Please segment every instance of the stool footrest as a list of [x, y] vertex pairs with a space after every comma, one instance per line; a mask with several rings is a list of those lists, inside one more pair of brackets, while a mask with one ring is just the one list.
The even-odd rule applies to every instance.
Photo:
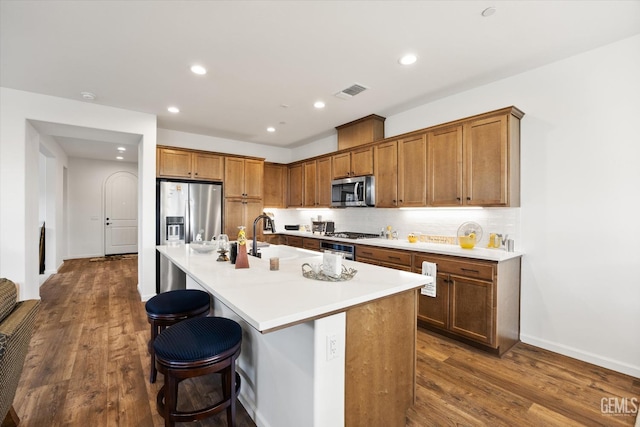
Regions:
[[[226, 409], [232, 404], [228, 397], [223, 397], [222, 400], [214, 404], [201, 409], [190, 411], [175, 411], [170, 414], [172, 421], [179, 422], [185, 422], [203, 419], [221, 412]], [[165, 411], [164, 399], [165, 395], [165, 387], [163, 384], [157, 395], [157, 407], [160, 415], [164, 417]], [[237, 372], [235, 372], [235, 394], [237, 395], [241, 386], [241, 378]]]

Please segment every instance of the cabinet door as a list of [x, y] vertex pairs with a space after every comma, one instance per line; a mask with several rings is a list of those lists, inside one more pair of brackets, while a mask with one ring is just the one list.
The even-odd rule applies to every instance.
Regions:
[[302, 207], [303, 203], [303, 164], [296, 164], [288, 168], [288, 207]]
[[245, 176], [244, 159], [231, 157], [225, 157], [225, 172], [224, 187], [225, 197], [236, 197], [240, 198], [245, 196], [245, 188], [244, 184]]
[[393, 141], [377, 145], [375, 150], [376, 207], [397, 207], [398, 203], [397, 198], [397, 141]]
[[332, 156], [332, 167], [333, 173], [332, 175], [333, 179], [337, 179], [349, 177], [351, 173], [351, 153], [347, 152]]
[[464, 138], [465, 190], [464, 199], [466, 205], [473, 206], [506, 206], [508, 201], [508, 172], [507, 168], [509, 155], [508, 150], [508, 136], [507, 115], [473, 121], [466, 125]]
[[264, 166], [264, 196], [263, 201], [265, 207], [276, 208], [286, 208], [286, 197], [287, 168], [285, 165], [265, 163]]
[[320, 246], [321, 240], [317, 239], [307, 238], [303, 238], [303, 246], [301, 246], [305, 249], [316, 251], [321, 251]]
[[244, 200], [240, 199], [230, 199], [226, 198], [224, 210], [225, 214], [224, 219], [224, 232], [228, 235], [230, 240], [236, 240], [239, 232], [239, 226], [243, 226], [247, 227], [248, 224], [245, 223], [245, 215]]
[[157, 176], [163, 177], [192, 178], [192, 167], [191, 152], [183, 150], [174, 149], [158, 148], [158, 167]]
[[196, 179], [218, 181], [222, 181], [224, 178], [224, 157], [219, 155], [200, 153], [193, 153], [192, 157], [194, 174], [192, 175]]
[[[245, 210], [244, 214], [245, 216], [245, 222], [247, 233], [246, 231], [247, 238], [252, 239], [253, 237], [253, 224], [255, 219], [263, 213], [263, 205], [262, 200], [258, 199], [245, 199]], [[258, 240], [262, 240], [263, 223], [261, 221], [257, 223], [256, 232]]]
[[245, 170], [244, 174], [245, 178], [244, 185], [245, 186], [244, 191], [246, 197], [258, 199], [262, 199], [264, 192], [264, 162], [261, 160], [246, 159], [244, 166]]
[[463, 175], [463, 136], [462, 125], [452, 128], [437, 130], [429, 133], [428, 138], [427, 168], [428, 172], [427, 187], [428, 204], [432, 206], [459, 206], [463, 204], [462, 195]]
[[331, 203], [331, 176], [332, 178], [331, 168], [332, 164], [331, 157], [317, 159], [316, 167], [317, 169], [316, 173], [317, 181], [316, 192], [317, 206], [322, 207], [330, 207]]
[[494, 306], [493, 283], [454, 275], [449, 275], [450, 316], [449, 322], [449, 329], [453, 332], [484, 344], [494, 345]]
[[351, 152], [351, 176], [359, 176], [374, 175], [374, 160], [373, 147], [366, 148], [356, 149]]
[[426, 136], [424, 134], [398, 141], [398, 164], [397, 168], [398, 180], [398, 206], [411, 207], [418, 207], [426, 205], [426, 180], [427, 176], [426, 165]]
[[[239, 230], [239, 226], [245, 226], [246, 235], [248, 239], [252, 239], [253, 235], [253, 222], [262, 212], [263, 208], [262, 201], [258, 199], [235, 198], [229, 199], [225, 199], [225, 217], [224, 221], [225, 225], [225, 233], [229, 236], [230, 240], [236, 240]], [[262, 236], [262, 222], [257, 229], [258, 239]]]
[[316, 200], [316, 160], [304, 163], [303, 168], [304, 172], [303, 197], [303, 206], [308, 207], [315, 207], [317, 203]]
[[443, 329], [447, 329], [449, 325], [448, 319], [449, 315], [449, 297], [448, 274], [438, 274], [436, 280], [436, 296], [434, 297], [423, 295], [419, 295], [418, 319], [426, 322]]

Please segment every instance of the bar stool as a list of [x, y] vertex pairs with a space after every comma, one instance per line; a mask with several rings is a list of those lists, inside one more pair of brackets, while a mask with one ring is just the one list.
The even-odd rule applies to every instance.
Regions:
[[[164, 383], [157, 395], [157, 409], [165, 421], [165, 427], [174, 426], [176, 422], [187, 422], [200, 420], [219, 413], [226, 409], [227, 423], [229, 427], [235, 427], [236, 403], [241, 381], [240, 377], [235, 370], [236, 362], [241, 350], [242, 330], [239, 324], [232, 320], [220, 317], [205, 317], [185, 320], [160, 333], [154, 343], [157, 369], [164, 375]], [[212, 373], [222, 373], [223, 398], [218, 402], [205, 408], [189, 411], [177, 411], [178, 383], [185, 379], [207, 375]]]
[[157, 374], [153, 344], [158, 334], [166, 328], [186, 319], [206, 316], [210, 310], [210, 296], [206, 291], [188, 289], [190, 290], [177, 290], [165, 292], [157, 295], [148, 300], [145, 305], [148, 321], [151, 327], [150, 338], [148, 345], [148, 350], [151, 357], [150, 378], [150, 383], [155, 383]]

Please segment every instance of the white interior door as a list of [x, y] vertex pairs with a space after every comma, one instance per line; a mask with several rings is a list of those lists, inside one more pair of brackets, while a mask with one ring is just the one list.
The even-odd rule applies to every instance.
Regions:
[[129, 172], [117, 172], [109, 177], [105, 184], [105, 255], [132, 253], [138, 253], [137, 237], [138, 233], [137, 226], [138, 221], [137, 198], [137, 176]]

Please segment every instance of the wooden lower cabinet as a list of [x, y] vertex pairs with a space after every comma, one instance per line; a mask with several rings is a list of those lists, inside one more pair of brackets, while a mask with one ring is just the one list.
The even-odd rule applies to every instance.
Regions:
[[406, 271], [412, 271], [412, 254], [409, 252], [361, 245], [357, 245], [355, 256], [356, 261]]
[[320, 247], [321, 243], [321, 240], [312, 238], [303, 238], [303, 242], [302, 247], [305, 249], [316, 251], [321, 251]]
[[437, 264], [438, 272], [436, 282], [436, 297], [419, 295], [418, 321], [420, 325], [489, 349], [501, 355], [519, 341], [520, 271], [520, 257], [501, 262], [487, 261], [440, 255], [415, 254], [414, 271], [421, 274], [423, 261], [433, 262]]
[[287, 236], [287, 245], [290, 246], [301, 248], [303, 248], [303, 237], [293, 236]]

